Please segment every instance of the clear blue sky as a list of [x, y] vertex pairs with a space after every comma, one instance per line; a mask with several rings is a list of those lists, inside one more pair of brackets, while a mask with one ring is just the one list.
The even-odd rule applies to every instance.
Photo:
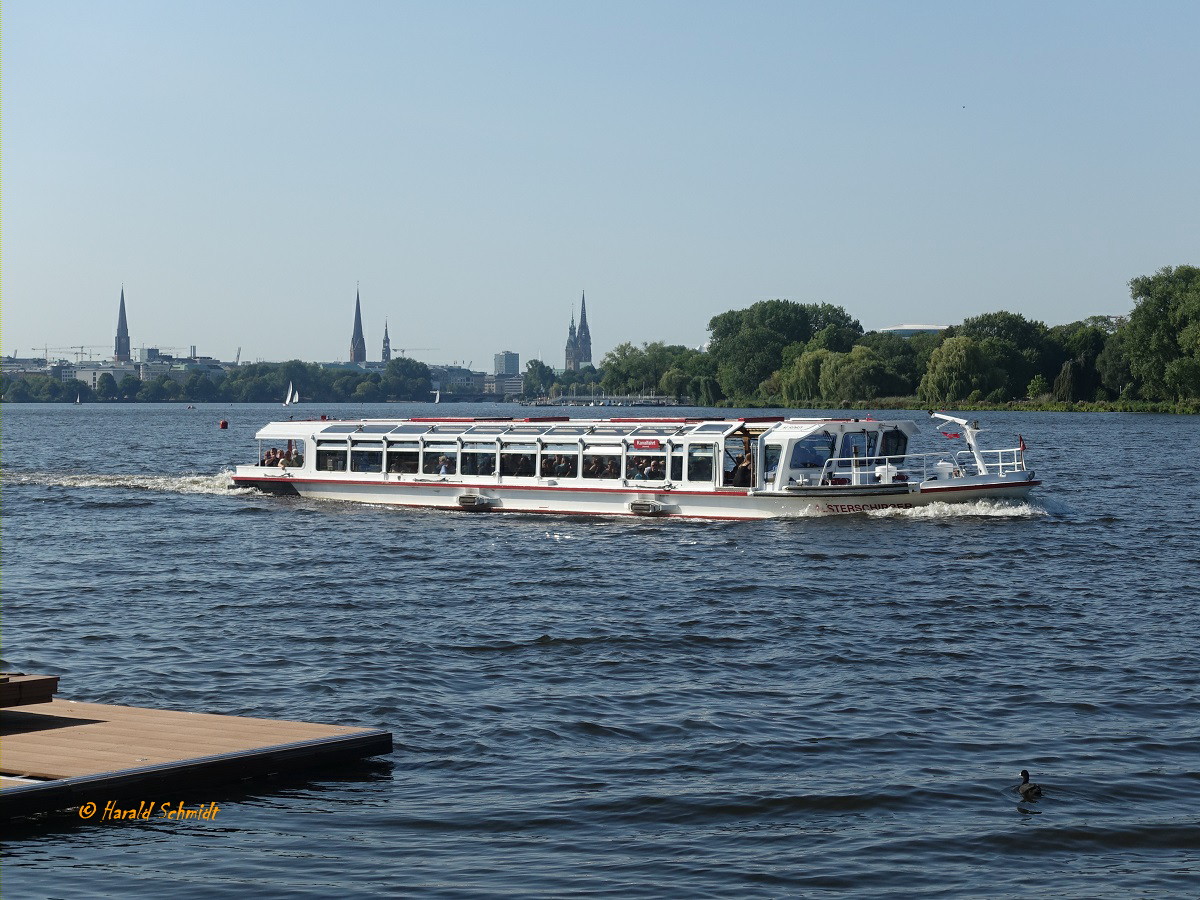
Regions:
[[360, 282], [369, 356], [377, 359], [386, 316], [394, 345], [427, 362], [469, 361], [490, 370], [492, 354], [506, 348], [560, 366], [571, 309], [585, 288], [596, 360], [621, 341], [702, 344], [712, 315], [774, 297], [842, 305], [868, 329], [909, 321], [950, 323], [1003, 308], [1054, 324], [1129, 310], [1128, 280], [1167, 265], [1200, 264], [1200, 5], [1194, 2], [820, 3], [600, 2], [118, 2], [114, 0], [9, 0], [3, 7], [3, 353], [29, 355], [35, 346], [98, 345], [110, 355], [122, 282], [134, 346], [188, 347], [222, 358], [334, 360], [348, 357], [356, 281]]

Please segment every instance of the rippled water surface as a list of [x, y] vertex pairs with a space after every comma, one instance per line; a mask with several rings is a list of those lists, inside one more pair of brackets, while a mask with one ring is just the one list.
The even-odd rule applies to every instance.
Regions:
[[[214, 822], [82, 823], [74, 813], [52, 814], [9, 830], [2, 869], [3, 896], [564, 896], [799, 896], [837, 891], [869, 896], [1195, 896], [1200, 894], [1200, 525], [1200, 481], [1186, 451], [1200, 440], [1200, 419], [1162, 416], [983, 413], [997, 447], [1024, 434], [1043, 485], [1028, 504], [748, 523], [477, 515], [272, 498], [233, 488], [226, 472], [255, 453], [252, 435], [279, 407], [4, 406], [3, 414], [3, 667], [62, 675], [61, 696], [98, 702], [386, 727], [397, 739], [392, 756], [303, 779], [260, 782], [186, 797], [221, 804]], [[1020, 803], [1013, 789], [1023, 766], [1046, 788], [1041, 800]], [[354, 407], [375, 415], [430, 414], [432, 406]]]

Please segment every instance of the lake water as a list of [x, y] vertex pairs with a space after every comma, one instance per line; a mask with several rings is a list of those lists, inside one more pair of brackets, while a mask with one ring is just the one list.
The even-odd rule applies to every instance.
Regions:
[[[1200, 418], [1113, 414], [982, 413], [986, 444], [1011, 447], [1021, 432], [1043, 485], [1029, 503], [747, 523], [476, 515], [274, 498], [232, 488], [227, 472], [255, 454], [254, 430], [280, 413], [279, 406], [3, 406], [3, 668], [62, 675], [60, 696], [97, 702], [384, 727], [397, 739], [392, 756], [306, 777], [210, 789], [182, 799], [221, 804], [213, 822], [88, 823], [65, 811], [9, 827], [3, 861], [3, 897], [477, 896], [766, 897], [841, 893], [863, 896], [1195, 896], [1200, 894], [1200, 480], [1192, 451], [1200, 441]], [[429, 415], [433, 406], [305, 407], [300, 414]], [[1024, 767], [1046, 788], [1043, 799], [1020, 803], [1013, 789]], [[524, 415], [520, 407], [441, 407], [437, 412]]]

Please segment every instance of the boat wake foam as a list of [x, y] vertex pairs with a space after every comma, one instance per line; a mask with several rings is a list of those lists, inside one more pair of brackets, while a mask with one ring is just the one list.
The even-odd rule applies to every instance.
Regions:
[[974, 502], [956, 503], [945, 503], [939, 502], [907, 509], [892, 508], [866, 512], [869, 516], [886, 518], [931, 519], [988, 517], [999, 518], [1037, 518], [1051, 514], [1047, 510], [1027, 502], [1009, 503], [992, 500], [979, 500]]
[[122, 475], [82, 474], [39, 472], [6, 473], [4, 480], [7, 485], [31, 485], [73, 488], [108, 488], [142, 490], [156, 492], [189, 494], [246, 495], [256, 493], [255, 489], [235, 487], [231, 472], [226, 471], [215, 475], [152, 475], [144, 474]]

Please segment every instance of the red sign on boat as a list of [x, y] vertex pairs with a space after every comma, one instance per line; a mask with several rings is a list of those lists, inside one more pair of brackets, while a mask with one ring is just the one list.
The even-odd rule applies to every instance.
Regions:
[[661, 449], [661, 442], [656, 439], [633, 439], [633, 448], [637, 450], [657, 450]]

